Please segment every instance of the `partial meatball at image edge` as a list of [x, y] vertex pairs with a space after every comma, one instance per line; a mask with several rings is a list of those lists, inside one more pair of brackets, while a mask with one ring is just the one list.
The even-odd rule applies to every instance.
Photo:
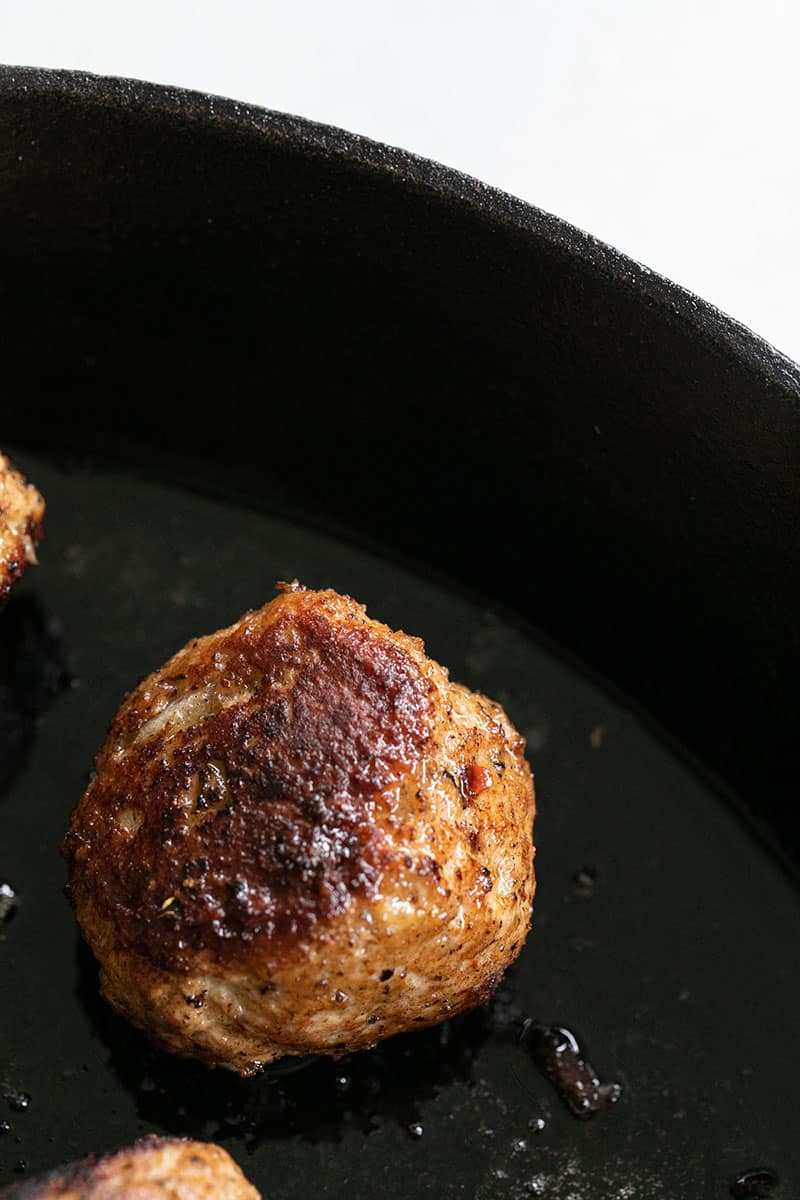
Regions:
[[278, 585], [278, 596], [224, 629], [192, 640], [124, 697], [96, 759], [96, 773], [75, 809], [62, 846], [78, 923], [99, 964], [101, 991], [107, 1002], [163, 1050], [247, 1076], [286, 1056], [342, 1056], [402, 1032], [429, 1027], [488, 1001], [528, 937], [534, 892], [534, 783], [523, 740], [500, 705], [450, 679], [447, 669], [426, 655], [423, 641], [368, 617], [363, 604], [332, 590], [309, 590], [296, 582]]
[[39, 492], [11, 462], [0, 449], [0, 605], [4, 601], [15, 584], [21, 579], [26, 567], [37, 563], [36, 550], [43, 536], [43, 521], [45, 510], [45, 501]]
[[261, 1195], [248, 1181], [228, 1153], [218, 1145], [186, 1139], [148, 1135], [125, 1147], [99, 1156], [94, 1155], [59, 1168], [42, 1176], [0, 1188], [1, 1200], [120, 1200], [150, 1200], [161, 1195], [166, 1200], [179, 1196], [184, 1200], [261, 1200]]

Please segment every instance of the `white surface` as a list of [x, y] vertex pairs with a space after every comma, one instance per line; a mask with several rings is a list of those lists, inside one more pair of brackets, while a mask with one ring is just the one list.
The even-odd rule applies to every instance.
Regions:
[[800, 5], [791, 0], [500, 0], [214, 0], [0, 0], [0, 61], [17, 64], [76, 68], [194, 87], [334, 124], [442, 161], [563, 217], [706, 298], [800, 362]]

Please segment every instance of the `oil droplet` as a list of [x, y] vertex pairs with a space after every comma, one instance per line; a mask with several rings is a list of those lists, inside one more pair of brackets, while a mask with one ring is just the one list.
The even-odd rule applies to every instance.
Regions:
[[0, 883], [0, 923], [10, 920], [16, 912], [18, 901], [17, 895], [13, 887], [6, 880]]
[[573, 875], [573, 889], [576, 895], [584, 897], [590, 897], [594, 894], [594, 889], [597, 878], [597, 873], [595, 869], [589, 866], [584, 866]]
[[730, 1183], [730, 1193], [734, 1200], [763, 1200], [768, 1197], [779, 1182], [777, 1173], [770, 1168], [760, 1167], [745, 1171], [740, 1174]]
[[28, 1165], [26, 1159], [18, 1159], [15, 1164], [14, 1169], [15, 1173], [20, 1174], [24, 1174], [27, 1170]]
[[8, 1105], [11, 1110], [17, 1112], [24, 1112], [29, 1108], [32, 1101], [31, 1095], [22, 1091], [14, 1089], [10, 1089], [5, 1091], [4, 1095]]
[[520, 1039], [530, 1052], [540, 1070], [553, 1085], [561, 1099], [575, 1116], [586, 1119], [616, 1103], [621, 1096], [622, 1088], [619, 1083], [602, 1083], [594, 1069], [585, 1057], [575, 1035], [567, 1028], [556, 1025], [550, 1026], [528, 1019], [523, 1026]]
[[422, 1124], [418, 1123], [412, 1123], [407, 1126], [407, 1130], [411, 1137], [415, 1139], [420, 1139], [424, 1134], [424, 1128]]
[[10, 1122], [6, 1120], [2, 1120], [0, 1123], [0, 1135], [6, 1135], [12, 1131], [12, 1126]]
[[343, 1093], [349, 1090], [352, 1081], [349, 1075], [341, 1074], [336, 1076], [335, 1080], [336, 1092]]
[[546, 1125], [545, 1120], [541, 1117], [537, 1117], [529, 1120], [528, 1123], [528, 1128], [535, 1133], [539, 1133], [543, 1131]]

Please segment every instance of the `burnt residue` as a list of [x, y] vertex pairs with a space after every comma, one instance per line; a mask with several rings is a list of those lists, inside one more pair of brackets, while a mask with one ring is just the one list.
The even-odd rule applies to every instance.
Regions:
[[729, 1191], [734, 1200], [765, 1200], [772, 1195], [779, 1182], [779, 1177], [773, 1169], [768, 1167], [756, 1167], [744, 1171], [739, 1174], [731, 1181]]
[[27, 756], [35, 730], [36, 721], [53, 699], [73, 681], [65, 662], [62, 628], [59, 622], [43, 610], [36, 598], [30, 594], [10, 597], [0, 612], [0, 796], [4, 793]]
[[[543, 1023], [526, 1015], [519, 1005], [515, 994], [514, 981], [515, 972], [513, 966], [485, 1011], [486, 1019], [492, 1034], [497, 1038], [523, 1046], [539, 1070], [553, 1086], [559, 1097], [572, 1114], [581, 1119], [587, 1119], [617, 1103], [623, 1093], [620, 1082], [602, 1083], [575, 1033], [564, 1025]], [[536, 1132], [544, 1128], [544, 1121], [538, 1117], [530, 1126]]]
[[520, 1040], [530, 1053], [539, 1070], [553, 1085], [559, 1097], [575, 1117], [587, 1119], [617, 1103], [622, 1093], [622, 1086], [619, 1082], [603, 1083], [587, 1058], [575, 1034], [563, 1025], [549, 1025], [527, 1018], [522, 1025]]

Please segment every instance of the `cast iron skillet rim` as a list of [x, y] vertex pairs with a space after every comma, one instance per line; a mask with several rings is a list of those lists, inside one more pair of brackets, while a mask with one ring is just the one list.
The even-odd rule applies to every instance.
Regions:
[[674, 320], [690, 326], [699, 340], [720, 346], [734, 360], [778, 387], [800, 405], [800, 366], [751, 330], [700, 297], [561, 218], [448, 166], [412, 153], [330, 125], [208, 93], [136, 79], [80, 71], [0, 64], [0, 99], [21, 99], [27, 94], [76, 99], [88, 105], [158, 113], [167, 118], [219, 124], [268, 142], [290, 144], [312, 157], [344, 160], [359, 169], [395, 179], [399, 184], [470, 211], [474, 216], [538, 239], [615, 282], [622, 289], [639, 293], [645, 302], [669, 311]]

